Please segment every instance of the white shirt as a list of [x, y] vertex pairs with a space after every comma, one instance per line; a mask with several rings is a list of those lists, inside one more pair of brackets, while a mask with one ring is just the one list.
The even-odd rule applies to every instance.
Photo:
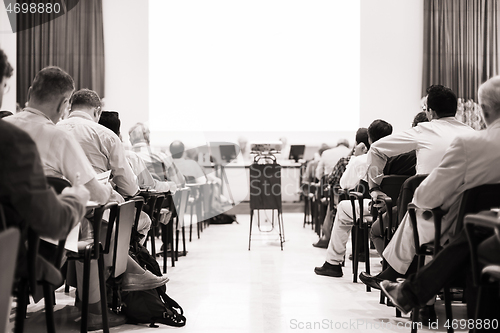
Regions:
[[367, 154], [356, 156], [352, 156], [349, 161], [343, 174], [339, 182], [340, 186], [344, 189], [353, 189], [359, 182], [362, 179], [366, 180], [366, 176], [368, 167], [367, 160]]
[[125, 151], [119, 137], [113, 132], [107, 128], [95, 122], [88, 113], [80, 111], [72, 111], [68, 118], [58, 123], [58, 127], [72, 134], [81, 146], [95, 171], [101, 173], [110, 170], [113, 176], [112, 181], [116, 184], [118, 192], [125, 196], [134, 196], [139, 190], [137, 182], [137, 178], [130, 166], [125, 156]]
[[428, 174], [438, 166], [445, 152], [452, 142], [457, 136], [474, 132], [472, 128], [458, 121], [453, 117], [445, 117], [438, 119], [434, 119], [430, 122], [420, 123], [416, 126], [403, 132], [393, 134], [385, 137], [372, 144], [368, 153], [369, 175], [368, 180], [370, 184], [370, 189], [374, 184], [379, 184], [383, 175], [383, 170], [388, 158], [402, 154], [416, 149], [417, 160], [416, 169], [416, 174]]
[[59, 128], [42, 112], [34, 108], [27, 107], [23, 111], [3, 119], [15, 125], [28, 133], [36, 144], [44, 169], [45, 176], [55, 176], [67, 178], [74, 185], [77, 179], [77, 173], [79, 177], [80, 184], [85, 184], [97, 176], [80, 145], [72, 135]]
[[337, 163], [340, 159], [340, 158], [348, 156], [351, 151], [352, 150], [342, 145], [324, 151], [317, 166], [315, 175], [317, 179], [321, 179], [325, 175], [329, 175]]

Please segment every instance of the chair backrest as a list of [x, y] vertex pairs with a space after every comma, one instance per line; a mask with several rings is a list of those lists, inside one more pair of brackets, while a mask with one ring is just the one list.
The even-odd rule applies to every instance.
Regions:
[[17, 257], [20, 235], [19, 229], [14, 228], [10, 228], [0, 233], [0, 282], [0, 333], [4, 330], [8, 321], [9, 316], [10, 300]]
[[386, 175], [385, 177], [384, 175], [380, 184], [381, 191], [391, 198], [394, 203], [398, 199], [401, 189], [406, 180], [411, 177], [404, 175]]
[[46, 179], [47, 179], [47, 183], [52, 187], [53, 187], [56, 192], [56, 193], [60, 194], [63, 190], [64, 188], [72, 186], [71, 185], [71, 184], [68, 180], [58, 177], [51, 176], [47, 176]]
[[406, 213], [408, 204], [412, 201], [414, 193], [416, 189], [420, 184], [428, 175], [424, 174], [422, 175], [415, 175], [407, 178], [404, 182], [400, 189], [400, 193], [399, 193], [397, 201], [398, 213], [398, 220], [396, 221], [396, 225], [399, 225]]
[[465, 215], [468, 214], [477, 213], [484, 210], [488, 210], [492, 208], [500, 206], [500, 183], [498, 184], [489, 184], [481, 185], [465, 191], [461, 202], [457, 219], [458, 224], [456, 230], [461, 230], [463, 227], [463, 223]]
[[[128, 254], [132, 229], [134, 225], [135, 215], [135, 209], [136, 201], [130, 200], [118, 205], [117, 210], [116, 218], [113, 223], [111, 215], [110, 216], [110, 220], [108, 226], [108, 234], [106, 248], [109, 248], [109, 241], [111, 240], [113, 224], [114, 224], [114, 235], [113, 268], [112, 277], [116, 277], [124, 273], [127, 267]], [[105, 252], [109, 252], [106, 249]]]

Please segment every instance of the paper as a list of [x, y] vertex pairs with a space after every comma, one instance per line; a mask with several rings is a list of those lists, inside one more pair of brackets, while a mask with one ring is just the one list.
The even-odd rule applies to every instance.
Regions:
[[[78, 252], [78, 240], [80, 227], [80, 223], [78, 223], [69, 233], [67, 236], [65, 245], [65, 249], [74, 252]], [[49, 243], [56, 245], [58, 245], [58, 241], [56, 240], [44, 237], [39, 238]]]
[[98, 182], [104, 185], [107, 185], [110, 177], [111, 171], [112, 170], [108, 170], [108, 171], [101, 173], [97, 174], [96, 178]]

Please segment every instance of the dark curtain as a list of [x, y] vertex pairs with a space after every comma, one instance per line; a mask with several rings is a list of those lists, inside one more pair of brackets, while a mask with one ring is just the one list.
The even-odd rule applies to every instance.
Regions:
[[499, 7], [498, 0], [424, 0], [424, 37], [423, 96], [427, 87], [432, 84], [441, 84], [449, 87], [461, 98], [465, 100], [473, 99], [477, 101], [477, 90], [479, 85], [491, 77], [498, 74], [499, 60], [499, 35], [498, 28]]
[[[104, 97], [105, 69], [103, 28], [102, 0], [83, 0], [65, 14], [49, 22], [35, 26], [38, 21], [45, 19], [43, 16], [31, 15], [18, 15], [17, 22], [18, 29], [17, 36], [17, 101], [23, 108], [27, 98], [27, 92], [37, 72], [47, 66], [58, 66], [68, 72], [74, 79], [76, 89], [88, 88], [96, 91], [100, 97]], [[21, 30], [28, 25], [35, 27]]]

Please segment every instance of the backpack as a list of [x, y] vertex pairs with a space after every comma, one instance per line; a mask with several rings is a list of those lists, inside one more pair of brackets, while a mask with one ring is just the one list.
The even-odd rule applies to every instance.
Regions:
[[210, 224], [232, 224], [235, 220], [236, 222], [236, 216], [234, 215], [222, 213], [223, 214], [220, 214], [211, 218], [210, 220]]
[[[186, 319], [182, 307], [174, 300], [166, 294], [166, 284], [154, 289], [139, 291], [121, 292], [121, 301], [123, 305], [121, 310], [126, 316], [130, 323], [150, 323], [150, 327], [159, 327], [154, 324], [159, 323], [171, 326], [181, 327], [186, 324]], [[140, 244], [134, 244], [129, 252], [130, 256], [143, 268], [158, 276], [163, 276], [158, 262], [151, 256], [146, 248]]]

